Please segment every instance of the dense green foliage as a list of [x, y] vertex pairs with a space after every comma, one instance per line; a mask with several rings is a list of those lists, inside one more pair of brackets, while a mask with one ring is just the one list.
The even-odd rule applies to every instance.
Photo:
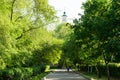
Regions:
[[[55, 10], [48, 4], [48, 0], [1, 0], [0, 3], [0, 70], [1, 72], [0, 73], [1, 79], [6, 80], [19, 80], [21, 79], [26, 80], [26, 77], [30, 77], [30, 76], [35, 74], [36, 75], [42, 72], [44, 72], [44, 69], [41, 67], [39, 66], [44, 65], [50, 65], [58, 63], [59, 60], [61, 56], [62, 52], [61, 48], [63, 41], [59, 40], [52, 35], [52, 33], [47, 31], [46, 26], [52, 22], [56, 19], [55, 12]], [[33, 67], [36, 67], [34, 70]]]
[[[120, 64], [116, 63], [109, 63], [109, 66], [108, 64], [110, 71], [111, 78], [112, 77], [120, 78], [119, 73], [120, 75]], [[85, 71], [90, 73], [94, 73], [97, 74], [96, 67], [96, 66], [80, 65], [79, 68], [80, 66], [80, 71]], [[101, 75], [106, 76], [107, 76], [106, 69], [106, 65], [102, 63], [101, 65], [100, 63], [100, 67], [99, 65]]]
[[[118, 0], [87, 0], [86, 3], [83, 4], [84, 14], [80, 16], [82, 17], [79, 19], [75, 19], [74, 21], [74, 25], [71, 25], [73, 32], [69, 37], [71, 38], [65, 42], [64, 50], [66, 55], [65, 56], [74, 64], [79, 68], [80, 65], [96, 66], [97, 67], [96, 69], [98, 72], [98, 76], [100, 73], [100, 69], [98, 69], [100, 63], [101, 63], [105, 62], [106, 66], [106, 72], [108, 75], [109, 76], [109, 65], [108, 67], [109, 62], [115, 62], [119, 63], [120, 61], [118, 57], [120, 56], [120, 9], [119, 11], [120, 5], [120, 1]], [[108, 76], [108, 80], [109, 80], [109, 78]], [[110, 71], [111, 73], [111, 70]]]
[[[49, 32], [46, 28], [50, 23], [55, 21], [56, 20], [56, 16], [54, 8], [53, 8], [48, 4], [48, 0], [1, 0], [0, 3], [0, 79], [3, 80], [20, 80], [20, 79], [24, 80], [28, 79], [29, 80], [28, 77], [37, 75], [43, 72], [44, 72], [46, 64], [47, 65], [53, 65], [58, 64], [59, 67], [73, 66], [77, 66], [78, 70], [81, 66], [93, 66], [97, 67], [95, 68], [99, 76], [102, 70], [107, 70], [108, 76], [109, 74], [109, 67], [110, 69], [110, 75], [114, 76], [118, 76], [119, 72], [119, 67], [118, 67], [114, 65], [109, 65], [110, 62], [114, 63], [119, 63], [120, 61], [120, 6], [120, 1], [118, 0], [88, 0], [83, 4], [84, 14], [80, 16], [82, 17], [79, 19], [75, 19], [74, 21], [74, 25], [63, 23], [58, 25], [54, 31]], [[103, 66], [100, 67], [100, 63], [102, 63], [105, 62], [106, 66], [106, 68]], [[116, 70], [116, 74], [111, 74], [115, 72]], [[83, 68], [87, 69], [86, 67]]]
[[[113, 61], [117, 59], [117, 58], [114, 56], [119, 55], [120, 51], [120, 39], [119, 32], [120, 30], [119, 25], [120, 27], [119, 23], [117, 23], [119, 20], [119, 14], [117, 14], [113, 11], [119, 11], [118, 8], [112, 8], [115, 6], [120, 3], [118, 2], [120, 1], [102, 0], [88, 0], [84, 5], [83, 3], [84, 12], [84, 16], [83, 14], [80, 20], [74, 20], [75, 24], [73, 30], [74, 28], [75, 39], [76, 37], [75, 41], [78, 46], [80, 49], [78, 53], [80, 53], [86, 55], [85, 57], [90, 58], [90, 56], [93, 61], [93, 58], [102, 60], [102, 57], [100, 56], [103, 56], [103, 59], [106, 59], [106, 61]], [[118, 60], [116, 61], [120, 62]], [[119, 4], [118, 6], [120, 6]], [[81, 57], [83, 57], [82, 55]], [[89, 61], [91, 61], [90, 59]]]
[[31, 78], [29, 77], [36, 76], [38, 74], [42, 73], [43, 71], [44, 73], [45, 67], [43, 66], [38, 66], [40, 67], [36, 67], [24, 68], [13, 68], [5, 69], [0, 71], [0, 80], [28, 80]]
[[[120, 78], [119, 74], [120, 76], [120, 64], [116, 63], [111, 63], [107, 66], [109, 66], [110, 74], [110, 76]], [[102, 71], [100, 71], [102, 75], [106, 75], [105, 68], [106, 70], [105, 65], [106, 64], [103, 64], [100, 66], [101, 70]]]
[[71, 25], [69, 23], [66, 23], [68, 24], [70, 25], [65, 25], [67, 24], [65, 23], [62, 23], [60, 24], [57, 26], [56, 25], [56, 29], [54, 31], [54, 36], [58, 39], [64, 41], [63, 43], [62, 50], [63, 53], [59, 62], [58, 67], [60, 68], [64, 68], [69, 65], [69, 66], [72, 65], [72, 64], [68, 56], [69, 56], [69, 54], [68, 49], [72, 49], [68, 47], [72, 47], [70, 46], [74, 44], [73, 43], [67, 44], [67, 42], [72, 38], [70, 38], [73, 32], [72, 28], [71, 30]]

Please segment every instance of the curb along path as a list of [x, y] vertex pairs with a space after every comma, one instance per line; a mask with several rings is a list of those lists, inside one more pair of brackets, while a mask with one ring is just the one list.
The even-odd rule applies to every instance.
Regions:
[[66, 69], [55, 69], [54, 72], [52, 72], [43, 78], [42, 80], [89, 80], [87, 79], [81, 75], [79, 74], [74, 73], [71, 69], [70, 72], [67, 72]]

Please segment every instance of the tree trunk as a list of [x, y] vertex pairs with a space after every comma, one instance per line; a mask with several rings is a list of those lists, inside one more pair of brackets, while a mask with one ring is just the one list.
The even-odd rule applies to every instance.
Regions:
[[104, 53], [102, 53], [103, 55], [106, 67], [106, 71], [108, 79], [109, 80], [110, 80], [110, 75], [109, 71], [108, 60]]
[[89, 70], [89, 66], [87, 66], [88, 70], [87, 68], [87, 72], [91, 71]]
[[11, 8], [11, 12], [10, 21], [12, 21], [13, 17], [13, 10], [14, 4], [16, 0], [13, 0]]
[[93, 67], [91, 65], [90, 70], [91, 74], [93, 71]]
[[98, 74], [98, 78], [101, 78], [100, 66], [100, 62], [98, 62], [96, 66], [97, 74]]
[[110, 76], [108, 63], [109, 62], [105, 61], [106, 67], [106, 69], [108, 80], [110, 80]]

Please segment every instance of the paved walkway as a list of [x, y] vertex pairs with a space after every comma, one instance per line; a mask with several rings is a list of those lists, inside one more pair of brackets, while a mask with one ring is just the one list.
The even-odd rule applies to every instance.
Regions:
[[66, 69], [58, 69], [54, 70], [54, 72], [52, 72], [45, 77], [44, 78], [43, 80], [89, 80], [87, 79], [81, 75], [79, 74], [77, 74], [71, 71], [73, 70], [70, 70], [70, 72], [67, 72]]

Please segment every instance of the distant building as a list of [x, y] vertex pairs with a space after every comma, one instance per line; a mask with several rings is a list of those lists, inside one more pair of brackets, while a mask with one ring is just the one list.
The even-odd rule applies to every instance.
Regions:
[[65, 11], [64, 10], [62, 17], [62, 22], [67, 22], [67, 16]]

